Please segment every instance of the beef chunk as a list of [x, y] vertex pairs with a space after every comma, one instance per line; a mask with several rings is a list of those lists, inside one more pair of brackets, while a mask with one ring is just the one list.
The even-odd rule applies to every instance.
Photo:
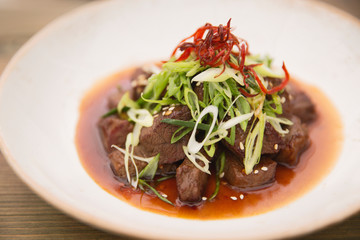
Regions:
[[153, 74], [151, 72], [146, 70], [143, 68], [137, 68], [134, 72], [131, 77], [131, 83], [132, 89], [131, 96], [133, 100], [137, 100], [141, 95], [141, 94], [146, 86], [148, 81], [147, 82], [148, 78]]
[[315, 120], [317, 116], [315, 108], [315, 106], [312, 102], [310, 98], [303, 92], [299, 91], [293, 95], [293, 98], [291, 102], [293, 114], [300, 118], [303, 123], [309, 123]]
[[[126, 178], [126, 173], [124, 161], [124, 154], [119, 151], [115, 150], [115, 151], [111, 152], [108, 156], [111, 162], [111, 167], [114, 173], [118, 176], [122, 178]], [[176, 164], [162, 164], [164, 165], [159, 165], [157, 170], [156, 173], [158, 175], [168, 175], [175, 174], [177, 166], [179, 165]], [[142, 161], [135, 160], [135, 163], [138, 169], [139, 173], [146, 167], [147, 163]], [[130, 176], [134, 177], [136, 175], [135, 168], [131, 161], [131, 159], [129, 159], [129, 170]]]
[[[123, 178], [126, 178], [126, 173], [124, 159], [124, 154], [119, 151], [112, 151], [108, 156], [111, 162], [111, 166], [113, 171], [115, 174], [116, 175]], [[131, 161], [131, 159], [129, 159], [129, 163], [128, 165], [129, 169], [129, 173], [131, 177], [135, 176], [136, 174], [135, 168]], [[146, 167], [147, 163], [142, 161], [135, 160], [135, 163], [137, 167], [139, 172], [144, 168]]]
[[277, 155], [274, 160], [280, 163], [289, 167], [295, 166], [298, 162], [298, 158], [303, 151], [306, 150], [310, 142], [308, 134], [307, 127], [303, 124], [301, 122], [299, 118], [294, 116], [290, 119], [293, 123], [293, 125], [289, 126], [289, 132], [284, 137], [285, 142], [285, 146], [281, 149]]
[[176, 181], [179, 198], [182, 202], [189, 203], [195, 203], [201, 201], [202, 195], [205, 191], [208, 178], [208, 174], [200, 170], [189, 160], [185, 159], [181, 165], [177, 168], [176, 173]]
[[203, 83], [198, 84], [197, 82], [195, 86], [193, 89], [197, 96], [200, 101], [203, 101], [204, 90], [203, 87]]
[[118, 89], [115, 93], [111, 94], [108, 99], [108, 108], [111, 109], [116, 108], [120, 100], [125, 93], [126, 92], [120, 89]]
[[140, 156], [149, 157], [154, 156], [160, 153], [160, 157], [159, 164], [172, 163], [181, 160], [185, 158], [185, 154], [183, 150], [183, 146], [187, 144], [190, 134], [186, 135], [182, 139], [175, 143], [171, 144], [171, 138], [173, 133], [180, 127], [161, 122], [162, 120], [167, 118], [174, 119], [184, 120], [189, 121], [192, 117], [190, 111], [187, 106], [177, 106], [173, 108], [175, 109], [170, 108], [163, 111], [159, 113], [157, 117], [154, 117], [154, 121], [152, 127], [146, 127], [142, 128], [139, 141], [139, 145], [134, 149], [135, 154]]
[[250, 190], [257, 189], [269, 186], [270, 184], [274, 182], [275, 178], [276, 169], [277, 163], [273, 161], [269, 158], [263, 156], [258, 164], [254, 167], [253, 172], [248, 175], [246, 175], [243, 163], [242, 164], [242, 159], [238, 158], [230, 152], [226, 152], [226, 158], [224, 170], [224, 176], [228, 183], [238, 188]]
[[122, 120], [117, 117], [113, 116], [105, 118], [104, 118], [100, 120], [98, 124], [100, 131], [100, 133], [104, 147], [107, 152], [111, 152], [111, 145], [116, 145], [120, 147], [124, 147], [125, 145], [126, 137], [128, 133], [132, 132], [133, 128], [133, 124], [132, 124], [126, 120]]
[[[284, 143], [282, 138], [278, 132], [272, 127], [270, 123], [266, 123], [265, 126], [264, 138], [263, 141], [262, 154], [273, 154], [278, 152], [280, 148], [284, 147]], [[248, 134], [250, 130], [251, 124], [250, 120], [247, 126], [245, 133], [239, 125], [236, 125], [236, 127], [235, 140], [234, 145], [230, 145], [226, 140], [222, 140], [222, 143], [231, 151], [236, 155], [239, 157], [243, 158], [245, 155], [245, 141]]]
[[[293, 83], [289, 83], [285, 88], [285, 90], [279, 95], [286, 101], [282, 103], [283, 111], [282, 117], [290, 118], [293, 114], [300, 118], [303, 123], [309, 123], [316, 119], [317, 116], [315, 106], [307, 94], [301, 90]], [[280, 84], [282, 80], [277, 78], [271, 78], [267, 77], [266, 79], [272, 87]]]

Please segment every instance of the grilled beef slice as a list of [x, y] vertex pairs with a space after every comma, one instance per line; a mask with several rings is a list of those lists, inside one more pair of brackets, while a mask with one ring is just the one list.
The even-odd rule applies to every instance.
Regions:
[[259, 164], [256, 165], [253, 170], [249, 175], [246, 174], [243, 163], [242, 164], [243, 159], [237, 157], [229, 151], [226, 151], [226, 157], [224, 171], [224, 176], [228, 183], [231, 185], [241, 189], [251, 190], [252, 189], [257, 189], [269, 186], [269, 184], [274, 183], [277, 163], [273, 161], [269, 158], [264, 156], [261, 157]]

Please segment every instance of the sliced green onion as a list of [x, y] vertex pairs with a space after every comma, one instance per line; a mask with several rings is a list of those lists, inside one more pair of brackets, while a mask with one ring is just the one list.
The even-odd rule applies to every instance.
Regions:
[[[172, 136], [171, 140], [171, 144], [176, 143], [178, 141], [190, 132], [192, 131], [192, 128], [187, 128], [183, 126], [179, 128], [174, 132], [174, 134]], [[180, 133], [180, 134], [177, 133], [181, 132]]]
[[[197, 120], [194, 128], [187, 145], [188, 147], [189, 153], [194, 154], [198, 153], [206, 141], [208, 140], [209, 136], [213, 130], [217, 119], [218, 113], [218, 108], [212, 105], [210, 105], [202, 110]], [[213, 119], [207, 134], [203, 140], [202, 142], [198, 142], [195, 137], [198, 125], [202, 118], [209, 113], [211, 113]]]
[[139, 176], [139, 178], [146, 178], [152, 180], [154, 177], [156, 173], [158, 167], [159, 157], [160, 159], [160, 154], [157, 154], [146, 166], [140, 173]]
[[264, 134], [265, 126], [265, 120], [266, 114], [260, 114], [259, 118], [258, 116], [258, 121], [255, 126], [248, 134], [245, 143], [245, 157], [243, 161], [245, 169], [245, 174], [249, 174], [252, 172], [253, 168], [260, 160]]
[[234, 69], [226, 67], [224, 72], [221, 75], [221, 73], [223, 69], [221, 68], [210, 68], [202, 72], [195, 76], [192, 80], [192, 82], [221, 82], [225, 81], [230, 78], [232, 78], [241, 85], [243, 86], [244, 84], [244, 80], [241, 74], [237, 76], [238, 71]]
[[[197, 122], [192, 121], [188, 121], [173, 119], [164, 119], [160, 122], [162, 122], [173, 125], [186, 127], [189, 128], [193, 129], [195, 127], [196, 123]], [[198, 123], [197, 129], [208, 131], [210, 129], [210, 125], [202, 123]]]
[[130, 108], [127, 113], [130, 119], [136, 123], [140, 124], [141, 126], [148, 127], [152, 126], [153, 122], [153, 117], [149, 111], [145, 109], [138, 109]]
[[161, 195], [157, 190], [148, 184], [145, 180], [139, 179], [139, 182], [140, 184], [145, 186], [149, 188], [158, 198], [167, 203], [173, 206], [174, 206], [174, 204], [166, 198]]
[[130, 95], [128, 91], [122, 96], [122, 97], [119, 102], [117, 106], [117, 110], [119, 114], [120, 114], [125, 107], [133, 108], [135, 109], [139, 107], [136, 102], [133, 101], [130, 97]]
[[155, 181], [160, 182], [176, 177], [175, 176], [175, 175], [168, 175], [170, 176], [165, 176], [160, 178]]
[[118, 108], [114, 108], [110, 110], [106, 113], [101, 116], [103, 118], [105, 118], [115, 114], [118, 112], [117, 109]]
[[[193, 163], [195, 167], [196, 167], [200, 170], [210, 175], [211, 174], [209, 170], [209, 161], [202, 153], [198, 152], [194, 154], [189, 152], [188, 148], [187, 146], [183, 146], [183, 150], [188, 159]], [[204, 166], [200, 166], [197, 162], [197, 160], [199, 160], [203, 162]]]
[[224, 170], [225, 162], [225, 155], [223, 152], [217, 160], [216, 163], [216, 171], [217, 169], [216, 177], [216, 185], [214, 193], [213, 193], [209, 199], [209, 200], [213, 200], [217, 195], [219, 191], [220, 185], [220, 177]]
[[195, 92], [188, 88], [185, 88], [184, 91], [184, 95], [185, 101], [187, 105], [191, 112], [193, 119], [197, 119], [197, 115], [199, 114], [200, 110], [199, 104], [198, 102], [198, 98]]
[[281, 124], [288, 125], [293, 125], [293, 122], [285, 118], [274, 117], [268, 116], [266, 114], [266, 121], [268, 121], [279, 134], [284, 135], [288, 133], [290, 131], [287, 129], [284, 130], [281, 125]]
[[[137, 160], [149, 163], [153, 158], [153, 157], [146, 158], [134, 155], [133, 154], [133, 158], [136, 160]], [[125, 155], [126, 154], [126, 150], [125, 150], [121, 148], [116, 145], [112, 145], [111, 147], [116, 149]]]

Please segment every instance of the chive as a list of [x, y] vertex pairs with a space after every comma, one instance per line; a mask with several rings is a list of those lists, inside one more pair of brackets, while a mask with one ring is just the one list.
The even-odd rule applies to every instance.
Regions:
[[[160, 121], [168, 124], [180, 126], [187, 127], [192, 129], [194, 128], [196, 123], [192, 121], [188, 121], [173, 119], [162, 119], [164, 120]], [[201, 123], [198, 124], [198, 129], [208, 131], [210, 127], [210, 125]]]
[[144, 185], [150, 189], [159, 199], [173, 206], [175, 205], [170, 201], [164, 197], [154, 188], [149, 185], [145, 180], [139, 179], [139, 184]]
[[224, 170], [225, 160], [225, 156], [224, 151], [217, 160], [216, 163], [216, 171], [217, 169], [216, 178], [216, 185], [215, 190], [211, 197], [210, 196], [209, 200], [213, 200], [217, 195], [219, 191], [220, 185], [220, 176]]
[[101, 116], [103, 118], [104, 118], [108, 117], [117, 113], [117, 108], [114, 108], [108, 111], [108, 112]]

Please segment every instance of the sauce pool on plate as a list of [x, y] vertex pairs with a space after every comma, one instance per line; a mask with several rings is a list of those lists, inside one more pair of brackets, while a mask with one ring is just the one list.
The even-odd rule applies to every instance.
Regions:
[[124, 185], [112, 172], [107, 154], [103, 148], [98, 130], [97, 124], [102, 115], [107, 112], [107, 98], [115, 91], [117, 86], [124, 88], [130, 88], [129, 80], [134, 69], [129, 69], [113, 75], [95, 85], [84, 97], [80, 106], [80, 113], [75, 140], [80, 161], [90, 176], [106, 191], [124, 201], [143, 210], [174, 217], [209, 220], [252, 216], [270, 211], [290, 203], [304, 194], [317, 184], [333, 167], [339, 154], [342, 142], [342, 125], [336, 109], [323, 93], [317, 88], [297, 82], [297, 85], [309, 95], [315, 104], [318, 116], [315, 122], [309, 124], [309, 133], [311, 141], [311, 145], [300, 157], [298, 165], [292, 169], [277, 165], [275, 185], [262, 189], [251, 191], [242, 191], [232, 188], [224, 182], [220, 182], [221, 186], [216, 199], [208, 202], [207, 197], [211, 196], [215, 188], [215, 179], [214, 174], [211, 175], [205, 195], [201, 204], [194, 206], [181, 205], [177, 199], [176, 180], [173, 178], [162, 182], [157, 185], [156, 189], [173, 203], [177, 203], [174, 207], [164, 202], [154, 195], [145, 194], [142, 190], [134, 190]]

